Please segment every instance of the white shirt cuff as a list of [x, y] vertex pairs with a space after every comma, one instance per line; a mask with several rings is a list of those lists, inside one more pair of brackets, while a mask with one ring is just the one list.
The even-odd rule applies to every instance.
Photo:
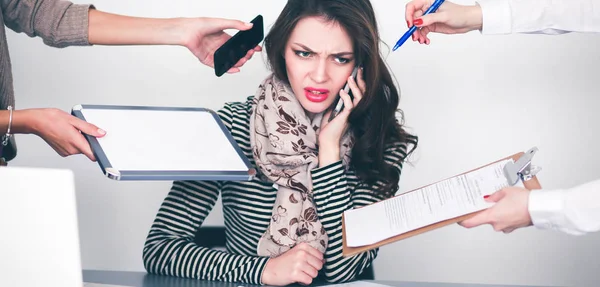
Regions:
[[529, 197], [528, 209], [534, 226], [541, 229], [549, 229], [556, 230], [565, 225], [566, 221], [564, 211], [564, 192], [560, 190], [545, 191], [541, 190], [531, 190]]
[[482, 13], [482, 34], [510, 34], [512, 31], [512, 16], [511, 12], [510, 5], [508, 1], [496, 0], [477, 0], [476, 3], [481, 7]]

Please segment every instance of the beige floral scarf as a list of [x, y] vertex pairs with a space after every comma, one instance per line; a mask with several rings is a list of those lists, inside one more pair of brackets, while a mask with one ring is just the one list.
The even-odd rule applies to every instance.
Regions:
[[[250, 121], [250, 138], [254, 159], [263, 179], [274, 183], [278, 190], [270, 223], [266, 231], [260, 239], [257, 248], [258, 255], [275, 257], [294, 247], [298, 243], [305, 242], [324, 253], [328, 245], [328, 236], [320, 221], [313, 201], [311, 171], [318, 166], [318, 134], [323, 114], [319, 114], [311, 120], [295, 96], [289, 85], [270, 74], [261, 84], [253, 100]], [[347, 132], [343, 137], [340, 152], [344, 165], [348, 167], [352, 138]]]

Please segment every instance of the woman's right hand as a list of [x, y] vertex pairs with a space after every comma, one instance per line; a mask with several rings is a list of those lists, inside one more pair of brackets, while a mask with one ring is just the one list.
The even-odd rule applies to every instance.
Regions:
[[419, 28], [414, 32], [412, 37], [413, 41], [417, 41], [422, 44], [430, 44], [430, 39], [426, 36], [431, 32], [446, 34], [458, 34], [481, 29], [482, 25], [482, 12], [479, 5], [465, 6], [446, 1], [440, 6], [436, 12], [423, 16], [425, 12], [435, 0], [412, 0], [406, 6], [405, 15], [408, 27], [411, 27], [413, 24]]
[[105, 132], [94, 125], [86, 122], [67, 113], [58, 109], [28, 109], [15, 111], [14, 120], [15, 128], [15, 134], [19, 130], [25, 133], [32, 133], [37, 135], [43, 139], [60, 155], [64, 157], [81, 153], [85, 155], [92, 161], [96, 161], [90, 146], [82, 133], [97, 137], [105, 136]]
[[323, 254], [319, 251], [306, 243], [301, 243], [277, 257], [269, 259], [264, 270], [262, 278], [262, 283], [266, 285], [278, 286], [282, 286], [290, 284], [297, 283], [308, 285], [312, 283], [313, 279], [317, 277], [319, 271], [323, 266]]

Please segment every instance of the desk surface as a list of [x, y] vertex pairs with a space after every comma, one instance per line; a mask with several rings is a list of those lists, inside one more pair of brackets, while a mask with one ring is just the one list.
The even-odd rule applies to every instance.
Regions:
[[[83, 276], [84, 282], [91, 283], [97, 283], [138, 287], [243, 287], [256, 286], [247, 284], [220, 282], [218, 281], [205, 281], [167, 276], [156, 275], [143, 272], [104, 271], [88, 270], [83, 270]], [[396, 287], [504, 287], [508, 286], [515, 287], [531, 287], [533, 286], [501, 285], [477, 284], [448, 283], [426, 282], [390, 281], [384, 281], [376, 280], [371, 282]]]

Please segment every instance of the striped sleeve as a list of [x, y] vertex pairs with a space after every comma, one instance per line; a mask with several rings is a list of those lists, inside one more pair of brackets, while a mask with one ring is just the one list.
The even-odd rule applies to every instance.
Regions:
[[[342, 160], [329, 165], [312, 170], [313, 190], [315, 203], [321, 221], [329, 237], [328, 247], [325, 253], [326, 263], [323, 268], [326, 280], [330, 282], [346, 282], [352, 280], [370, 266], [377, 255], [378, 249], [370, 250], [353, 256], [343, 257], [342, 252], [342, 215], [344, 211], [364, 206], [382, 200], [372, 192], [375, 187], [359, 182], [354, 189], [348, 182]], [[407, 151], [406, 144], [400, 143], [387, 148], [384, 157], [386, 162], [396, 168], [400, 174], [403, 162], [406, 157]]]
[[[269, 257], [263, 257], [233, 254], [198, 246], [194, 241], [196, 232], [215, 205], [219, 195], [222, 183], [217, 181], [175, 181], [169, 193], [162, 204], [147, 237], [143, 251], [143, 260], [145, 268], [149, 273], [206, 280], [210, 280], [256, 284], [261, 284], [261, 276]], [[227, 128], [231, 130], [231, 110], [227, 107], [218, 112]]]

